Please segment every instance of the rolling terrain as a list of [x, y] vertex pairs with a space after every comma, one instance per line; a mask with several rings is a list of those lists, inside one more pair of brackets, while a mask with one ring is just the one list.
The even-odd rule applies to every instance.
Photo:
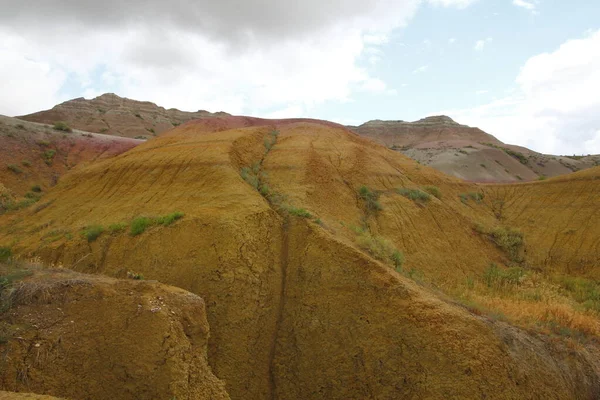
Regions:
[[[232, 399], [392, 399], [399, 398], [596, 399], [600, 393], [600, 305], [597, 282], [600, 277], [600, 168], [533, 183], [490, 185], [470, 183], [442, 173], [333, 123], [311, 120], [266, 120], [244, 117], [193, 120], [118, 156], [70, 171], [44, 196], [39, 205], [0, 215], [0, 247], [23, 257], [39, 257], [45, 264], [118, 278], [141, 277], [184, 289], [204, 299], [209, 331], [207, 363]], [[69, 397], [67, 390], [39, 380], [37, 393]], [[8, 336], [0, 351], [9, 352], [21, 340]], [[110, 398], [134, 398], [125, 393]], [[82, 328], [84, 338], [94, 333]]]
[[73, 99], [57, 105], [51, 109], [23, 116], [17, 118], [28, 121], [49, 124], [61, 121], [76, 129], [110, 135], [141, 139], [148, 139], [185, 122], [195, 119], [230, 115], [222, 112], [214, 114], [203, 110], [195, 112], [185, 112], [175, 109], [166, 109], [150, 102], [144, 101], [138, 101], [120, 97], [111, 93], [107, 93], [90, 100], [82, 98]]
[[542, 154], [520, 146], [508, 145], [479, 129], [459, 124], [445, 116], [437, 116], [423, 119], [415, 122], [393, 121], [370, 121], [357, 127], [349, 127], [359, 134], [400, 152], [424, 164], [437, 169], [445, 173], [468, 181], [485, 182], [508, 182], [531, 181], [570, 173], [600, 165], [600, 155], [580, 156], [556, 156]]

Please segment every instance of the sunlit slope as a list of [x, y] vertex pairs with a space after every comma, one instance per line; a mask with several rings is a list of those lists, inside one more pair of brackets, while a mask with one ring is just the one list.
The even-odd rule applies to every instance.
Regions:
[[[189, 123], [120, 156], [66, 175], [39, 206], [0, 218], [0, 245], [11, 245], [16, 253], [40, 255], [47, 262], [60, 263], [78, 270], [124, 277], [129, 271], [189, 290], [205, 298], [211, 332], [208, 359], [215, 375], [224, 381], [232, 399], [357, 398], [481, 398], [484, 394], [496, 398], [531, 398], [531, 392], [542, 398], [592, 398], [598, 389], [597, 357], [586, 349], [568, 350], [560, 342], [549, 343], [503, 323], [493, 323], [446, 301], [396, 272], [387, 259], [376, 260], [377, 254], [368, 253], [358, 239], [380, 237], [405, 254], [404, 271], [414, 271], [440, 288], [453, 287], [470, 276], [482, 274], [490, 262], [506, 262], [506, 254], [473, 229], [476, 224], [493, 225], [498, 221], [486, 202], [461, 201], [460, 194], [484, 191], [479, 186], [467, 185], [358, 136], [335, 124], [312, 121], [267, 121], [248, 118], [231, 118]], [[160, 217], [178, 211], [186, 215], [169, 226], [155, 225], [135, 237], [129, 233], [129, 225], [137, 216]], [[416, 189], [435, 186], [441, 194], [422, 203], [398, 193], [397, 189]], [[379, 195], [377, 209], [370, 208], [361, 193], [362, 185]], [[84, 235], [89, 226], [102, 226], [104, 231], [90, 241]], [[111, 224], [127, 224], [124, 230], [110, 228]]]

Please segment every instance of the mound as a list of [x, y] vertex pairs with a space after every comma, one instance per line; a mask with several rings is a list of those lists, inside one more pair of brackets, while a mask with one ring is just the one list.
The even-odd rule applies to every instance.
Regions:
[[[143, 281], [120, 281], [104, 277], [83, 275], [60, 269], [35, 271], [3, 294], [3, 312], [0, 318], [0, 329], [3, 338], [0, 349], [3, 355], [0, 382], [0, 386], [3, 390], [34, 392], [75, 399], [154, 399], [161, 398], [228, 399], [222, 383], [213, 375], [207, 363], [206, 349], [209, 333], [203, 300], [180, 289]], [[11, 394], [9, 398], [39, 398]]]
[[371, 121], [352, 129], [361, 135], [372, 139], [386, 146], [401, 152], [423, 164], [428, 165], [450, 175], [469, 181], [486, 182], [506, 182], [531, 181], [566, 174], [600, 165], [600, 156], [565, 157], [540, 154], [523, 147], [507, 145], [479, 129], [459, 124], [448, 117], [440, 116], [426, 118], [415, 122], [393, 121]]
[[0, 208], [0, 212], [4, 212], [3, 208], [8, 200], [16, 205], [25, 195], [25, 202], [34, 199], [56, 184], [61, 176], [66, 172], [77, 166], [112, 157], [122, 153], [136, 146], [143, 141], [96, 134], [78, 131], [60, 131], [47, 126], [26, 122], [11, 118], [0, 116], [0, 140], [3, 144], [0, 148], [0, 189]]
[[[527, 247], [502, 247], [496, 229], [517, 217], [498, 213], [493, 187], [468, 184], [427, 167], [331, 123], [298, 120], [274, 121], [234, 117], [189, 123], [114, 158], [68, 173], [47, 196], [44, 208], [19, 212], [18, 218], [0, 219], [0, 245], [12, 245], [14, 253], [39, 255], [44, 261], [84, 271], [125, 277], [129, 270], [188, 290], [205, 298], [211, 333], [207, 358], [216, 376], [224, 381], [231, 398], [326, 398], [337, 399], [360, 398], [594, 398], [600, 393], [598, 351], [593, 341], [574, 346], [543, 334], [521, 330], [464, 305], [442, 293], [470, 293], [494, 300], [503, 293], [517, 292], [505, 286], [497, 292], [483, 280], [490, 263], [527, 262], [531, 243], [541, 255], [552, 251], [545, 242], [526, 235]], [[578, 319], [592, 337], [599, 333], [597, 315], [581, 314]], [[506, 186], [505, 209], [509, 209], [527, 185]], [[596, 205], [584, 210], [592, 224], [599, 214]], [[557, 184], [552, 180], [531, 186], [542, 189]], [[534, 208], [519, 220], [536, 217]], [[563, 228], [551, 225], [544, 235]], [[543, 299], [535, 306], [545, 311]], [[576, 248], [565, 249], [573, 256]]]
[[139, 101], [123, 98], [111, 93], [107, 93], [90, 100], [82, 98], [73, 99], [55, 106], [51, 109], [19, 117], [19, 119], [40, 123], [51, 124], [60, 121], [66, 122], [72, 127], [86, 131], [133, 138], [150, 138], [181, 124], [191, 120], [216, 116], [227, 116], [228, 114], [221, 112], [215, 114], [201, 110], [194, 112], [185, 112], [174, 109], [165, 109], [151, 102]]

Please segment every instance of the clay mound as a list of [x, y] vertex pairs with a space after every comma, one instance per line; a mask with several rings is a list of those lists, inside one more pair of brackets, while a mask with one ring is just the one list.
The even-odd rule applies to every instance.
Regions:
[[36, 184], [43, 192], [55, 185], [62, 175], [78, 165], [84, 165], [94, 161], [110, 158], [122, 153], [143, 142], [139, 140], [115, 137], [79, 131], [67, 132], [59, 131], [48, 126], [21, 121], [13, 118], [0, 116], [0, 140], [3, 144], [0, 148], [0, 183], [17, 198], [26, 195]]
[[[212, 373], [207, 363], [207, 346], [209, 331], [203, 300], [180, 289], [150, 282], [136, 281], [123, 281], [97, 276], [88, 276], [60, 269], [35, 271], [3, 295], [3, 306], [8, 307], [0, 316], [0, 329], [3, 339], [0, 350], [4, 356], [1, 362], [0, 388], [4, 390], [41, 393], [74, 399], [160, 399], [183, 398], [206, 399], [229, 399], [221, 382]], [[39, 396], [10, 394], [5, 398], [46, 398]]]
[[150, 102], [138, 101], [120, 97], [110, 92], [90, 100], [79, 98], [67, 101], [56, 106], [51, 109], [19, 117], [19, 119], [35, 122], [50, 124], [60, 121], [66, 122], [73, 128], [110, 135], [147, 139], [162, 133], [182, 123], [196, 119], [218, 116], [222, 117], [229, 115], [223, 112], [213, 113], [202, 110], [195, 112], [185, 112], [175, 109], [166, 109]]
[[[507, 255], [485, 236], [475, 231], [475, 224], [495, 224], [509, 216], [496, 213], [499, 203], [492, 202], [494, 186], [482, 187], [445, 175], [333, 124], [301, 121], [263, 121], [239, 117], [189, 123], [117, 157], [78, 170], [64, 177], [46, 197], [47, 206], [37, 210], [24, 210], [11, 220], [0, 216], [0, 246], [12, 245], [14, 253], [39, 255], [46, 263], [58, 263], [83, 271], [125, 277], [130, 270], [191, 291], [205, 299], [211, 332], [207, 357], [215, 375], [226, 382], [227, 391], [233, 399], [464, 398], [596, 398], [600, 392], [597, 346], [592, 342], [574, 347], [540, 334], [527, 332], [471, 312], [440, 293], [438, 289], [456, 287], [470, 277], [483, 275], [490, 262], [508, 263]], [[591, 222], [584, 234], [592, 241], [599, 237], [600, 215], [594, 191], [572, 193], [566, 185], [564, 207], [570, 209], [567, 199], [578, 195], [587, 206], [577, 209]], [[521, 196], [521, 188], [542, 189], [556, 183], [550, 181], [526, 185], [506, 185], [505, 213]], [[552, 244], [533, 236], [524, 255], [535, 260], [554, 251]], [[377, 249], [391, 246], [403, 251], [407, 260], [397, 272]], [[410, 198], [409, 194], [433, 186], [440, 192], [421, 203]], [[565, 248], [566, 255], [583, 254], [596, 261], [599, 254], [587, 246]], [[536, 207], [510, 217], [524, 222], [536, 217]], [[417, 274], [432, 283], [428, 290], [408, 278]], [[362, 185], [379, 196], [372, 204], [361, 193]], [[547, 226], [543, 237], [554, 235], [563, 225], [554, 224]], [[589, 315], [591, 333], [599, 332], [597, 318]], [[97, 236], [89, 238], [89, 227], [102, 227]], [[550, 257], [549, 268], [561, 268]]]
[[469, 181], [478, 182], [507, 182], [530, 181], [566, 174], [600, 165], [600, 155], [583, 157], [568, 157], [547, 155], [535, 152], [523, 147], [504, 144], [493, 136], [478, 129], [459, 124], [448, 117], [441, 116], [426, 118], [415, 122], [393, 121], [370, 121], [360, 126], [351, 128], [359, 134], [400, 152], [426, 165], [430, 166], [450, 175]]

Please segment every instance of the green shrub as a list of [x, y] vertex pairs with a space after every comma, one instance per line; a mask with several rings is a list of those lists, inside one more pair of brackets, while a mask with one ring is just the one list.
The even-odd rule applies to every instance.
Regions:
[[109, 227], [108, 228], [111, 233], [117, 233], [123, 231], [127, 228], [128, 225], [125, 223], [116, 223], [109, 225]]
[[538, 178], [538, 180], [543, 181], [547, 179], [547, 176], [543, 175], [540, 175]]
[[304, 218], [312, 218], [312, 215], [306, 210], [302, 208], [289, 207], [288, 209], [287, 207], [287, 211], [292, 215]]
[[53, 128], [55, 130], [67, 132], [72, 132], [72, 130], [70, 126], [65, 122], [60, 121], [54, 123]]
[[439, 199], [440, 199], [443, 197], [439, 188], [435, 186], [425, 186], [423, 189], [428, 193], [433, 196]]
[[462, 193], [458, 195], [460, 199], [463, 204], [467, 204], [468, 202], [469, 197], [466, 193]]
[[12, 256], [12, 252], [11, 248], [7, 247], [0, 247], [0, 262], [5, 262]]
[[397, 193], [413, 201], [418, 202], [425, 203], [431, 200], [431, 196], [427, 193], [418, 189], [414, 189], [400, 188], [401, 189], [397, 189]]
[[366, 251], [371, 255], [379, 260], [393, 264], [395, 269], [399, 272], [402, 270], [402, 266], [404, 262], [404, 256], [402, 252], [395, 248], [393, 244], [385, 238], [378, 236], [374, 236], [366, 230], [358, 228], [359, 229], [354, 229], [357, 234], [356, 240], [359, 247]]
[[28, 199], [35, 199], [37, 202], [40, 199], [41, 195], [42, 194], [31, 192], [27, 192], [24, 197]]
[[364, 185], [360, 187], [358, 192], [360, 197], [365, 203], [368, 212], [374, 212], [381, 211], [383, 208], [379, 202], [379, 198], [380, 194]]
[[141, 113], [135, 113], [135, 116], [138, 118], [143, 119], [141, 115], [139, 114]]
[[521, 250], [524, 245], [523, 233], [519, 231], [510, 228], [500, 227], [492, 230], [490, 234], [492, 239], [496, 245], [508, 254], [510, 260], [516, 262], [522, 262]]
[[43, 153], [43, 157], [47, 163], [52, 161], [56, 153], [56, 150], [52, 149], [48, 149], [50, 150], [47, 150]]
[[131, 236], [136, 236], [141, 234], [146, 231], [147, 228], [153, 225], [153, 220], [147, 217], [136, 217], [131, 223], [130, 228], [130, 232]]
[[128, 271], [127, 273], [127, 277], [128, 279], [139, 280], [144, 280], [144, 276], [140, 273], [139, 273]]
[[17, 165], [13, 164], [9, 164], [8, 166], [7, 164], [7, 169], [8, 169], [14, 173], [17, 174], [21, 174], [23, 172]]
[[521, 163], [524, 165], [528, 165], [529, 161], [527, 157], [523, 154], [519, 152], [514, 151], [506, 148], [502, 148], [506, 153], [516, 159]]
[[484, 198], [484, 194], [481, 192], [470, 192], [469, 194], [468, 192], [468, 197], [473, 200], [478, 204], [482, 202]]
[[156, 223], [160, 224], [164, 226], [168, 226], [172, 224], [176, 221], [184, 217], [185, 214], [182, 212], [176, 212], [160, 217], [156, 219]]
[[104, 231], [104, 227], [100, 225], [92, 225], [87, 227], [86, 227], [84, 231], [84, 235], [87, 239], [88, 242], [92, 242], [96, 240]]
[[40, 140], [35, 143], [42, 147], [48, 147], [50, 144], [50, 142], [44, 140]]
[[33, 187], [32, 185], [31, 191], [37, 193], [41, 193], [42, 191], [42, 189], [40, 185], [34, 185]]
[[22, 163], [23, 166], [30, 167], [32, 165], [30, 161], [26, 160], [23, 160]]
[[600, 283], [592, 280], [579, 277], [562, 277], [557, 280], [558, 284], [571, 295], [573, 299], [582, 305], [584, 309], [600, 312]]
[[18, 124], [17, 123], [16, 128], [23, 130], [25, 129], [25, 126], [22, 124]]

